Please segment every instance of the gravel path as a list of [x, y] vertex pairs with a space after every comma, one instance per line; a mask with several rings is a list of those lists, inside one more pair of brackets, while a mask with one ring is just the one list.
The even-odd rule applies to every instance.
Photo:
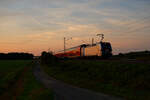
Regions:
[[110, 96], [100, 93], [93, 92], [86, 89], [78, 88], [64, 83], [60, 81], [54, 79], [50, 77], [41, 69], [39, 64], [37, 64], [36, 67], [35, 67], [33, 72], [37, 80], [38, 80], [42, 83], [43, 83], [46, 88], [50, 88], [53, 89], [53, 90], [55, 94], [55, 100], [122, 100], [122, 99]]

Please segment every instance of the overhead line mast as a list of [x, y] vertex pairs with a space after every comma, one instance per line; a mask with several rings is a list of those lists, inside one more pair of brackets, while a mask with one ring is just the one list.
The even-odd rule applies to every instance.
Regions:
[[104, 38], [104, 34], [97, 34], [98, 37], [99, 35], [100, 41], [101, 42], [102, 42]]
[[64, 54], [66, 51], [66, 41], [72, 39], [72, 37], [67, 39], [66, 38], [65, 36], [64, 39]]

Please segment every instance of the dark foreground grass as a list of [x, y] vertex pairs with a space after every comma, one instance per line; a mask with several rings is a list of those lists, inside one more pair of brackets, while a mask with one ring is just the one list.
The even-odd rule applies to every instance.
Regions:
[[4, 60], [0, 61], [0, 100], [47, 100], [49, 97], [49, 100], [53, 100], [53, 95], [52, 91], [43, 87], [43, 85], [37, 82], [32, 73], [33, 64], [32, 61], [26, 60]]
[[86, 88], [94, 91], [101, 92], [105, 93], [110, 95], [119, 96], [128, 100], [150, 100], [150, 74], [150, 64], [142, 62], [142, 63], [137, 62], [119, 61], [101, 61], [79, 60], [68, 60], [66, 61], [62, 61], [59, 63], [53, 65], [45, 66], [43, 67], [46, 72], [51, 76], [55, 78], [79, 87]]

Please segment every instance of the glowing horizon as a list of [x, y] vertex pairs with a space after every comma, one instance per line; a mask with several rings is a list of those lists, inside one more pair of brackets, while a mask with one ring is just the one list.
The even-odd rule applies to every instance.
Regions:
[[91, 38], [96, 36], [96, 34], [102, 33], [106, 35], [104, 41], [109, 41], [112, 45], [114, 53], [134, 51], [137, 50], [150, 50], [150, 16], [150, 1], [146, 0], [85, 0], [26, 0], [1, 0], [0, 3], [0, 52], [26, 52], [33, 53], [38, 56], [43, 51], [48, 51], [49, 49], [53, 51], [58, 51], [63, 49], [63, 37], [71, 37], [74, 39], [68, 41], [67, 48], [72, 47], [78, 45], [82, 43], [91, 43]]

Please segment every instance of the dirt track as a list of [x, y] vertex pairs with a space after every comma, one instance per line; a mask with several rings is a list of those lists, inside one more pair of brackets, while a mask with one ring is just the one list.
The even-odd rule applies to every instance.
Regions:
[[35, 67], [33, 72], [37, 80], [38, 80], [42, 83], [43, 83], [46, 88], [50, 88], [53, 89], [53, 90], [55, 94], [55, 100], [122, 100], [122, 99], [110, 96], [100, 93], [93, 92], [85, 89], [75, 87], [64, 83], [60, 81], [54, 79], [50, 77], [41, 69], [39, 64], [37, 64], [36, 67]]

